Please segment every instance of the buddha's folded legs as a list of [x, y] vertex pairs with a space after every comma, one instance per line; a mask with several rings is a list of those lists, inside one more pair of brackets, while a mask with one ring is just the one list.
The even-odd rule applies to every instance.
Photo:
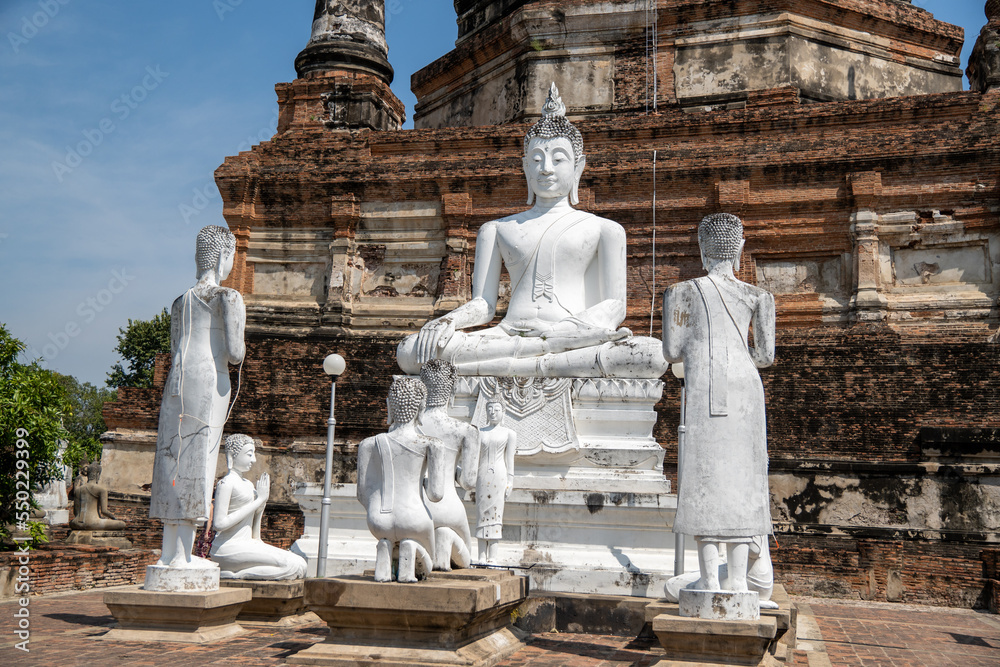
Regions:
[[461, 375], [543, 377], [604, 377], [657, 379], [667, 371], [668, 364], [663, 357], [661, 344], [658, 340], [644, 337], [632, 337], [623, 340], [566, 352], [547, 354], [532, 358], [512, 358], [466, 362], [455, 361]]
[[[634, 336], [615, 341], [581, 346], [576, 349], [563, 350], [569, 340], [557, 338], [511, 336], [496, 329], [470, 334], [457, 332], [439, 356], [455, 364], [461, 375], [547, 377], [595, 377], [660, 378], [669, 366], [663, 357], [661, 341], [652, 338]], [[404, 340], [397, 349], [398, 362], [403, 371], [409, 374], [418, 374], [421, 366], [416, 362], [415, 335]], [[576, 338], [577, 343], [587, 342]]]

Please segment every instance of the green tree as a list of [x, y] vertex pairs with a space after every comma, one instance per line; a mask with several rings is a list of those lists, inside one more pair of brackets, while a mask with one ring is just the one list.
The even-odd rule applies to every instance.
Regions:
[[100, 459], [102, 448], [100, 436], [106, 429], [102, 409], [105, 403], [116, 399], [117, 391], [105, 388], [99, 388], [89, 383], [81, 383], [74, 377], [56, 373], [56, 378], [65, 391], [71, 405], [71, 413], [64, 418], [64, 426], [69, 434], [67, 451], [63, 461], [77, 471], [80, 462], [85, 455], [89, 461], [96, 461]]
[[27, 364], [19, 362], [18, 357], [25, 348], [24, 344], [9, 333], [5, 325], [0, 324], [0, 538], [4, 535], [9, 524], [19, 524], [34, 502], [34, 488], [59, 476], [56, 459], [58, 440], [67, 438], [69, 434], [63, 426], [63, 421], [72, 409], [64, 389], [55, 374], [41, 367], [37, 361]]
[[115, 350], [122, 358], [122, 362], [116, 363], [108, 375], [107, 385], [112, 388], [129, 387], [150, 388], [153, 384], [155, 357], [157, 353], [170, 353], [170, 338], [171, 316], [164, 308], [161, 313], [149, 321], [129, 319], [127, 327], [119, 329], [118, 344]]

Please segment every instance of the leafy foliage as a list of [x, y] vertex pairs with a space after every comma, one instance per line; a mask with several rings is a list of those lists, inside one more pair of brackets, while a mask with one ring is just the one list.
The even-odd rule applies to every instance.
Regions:
[[89, 461], [96, 461], [100, 459], [102, 447], [99, 437], [106, 429], [102, 413], [104, 403], [115, 400], [118, 392], [103, 387], [99, 388], [89, 383], [81, 383], [75, 378], [71, 376], [56, 374], [58, 381], [66, 392], [71, 405], [71, 413], [64, 418], [64, 425], [69, 434], [67, 450], [63, 461], [75, 470], [79, 469], [80, 461], [86, 456]]
[[123, 361], [114, 365], [108, 376], [107, 385], [112, 388], [131, 387], [150, 388], [153, 384], [155, 357], [157, 353], [170, 352], [170, 335], [171, 317], [165, 307], [162, 312], [149, 321], [129, 319], [127, 327], [119, 329], [118, 346], [114, 349], [121, 357]]
[[[57, 460], [57, 441], [70, 436], [61, 423], [72, 410], [65, 390], [54, 373], [42, 368], [37, 361], [27, 364], [18, 361], [18, 356], [25, 348], [24, 344], [9, 333], [5, 325], [0, 324], [0, 500], [0, 528], [13, 523], [29, 504], [33, 504], [33, 489], [59, 476]], [[18, 490], [23, 498], [30, 499], [18, 501]], [[18, 447], [19, 440], [27, 445]], [[28, 452], [19, 455], [18, 451]]]

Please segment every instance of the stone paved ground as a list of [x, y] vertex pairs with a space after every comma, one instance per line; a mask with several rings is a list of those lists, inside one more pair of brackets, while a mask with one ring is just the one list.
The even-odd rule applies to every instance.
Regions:
[[[980, 611], [793, 598], [800, 609], [799, 646], [793, 657], [796, 667], [833, 667], [848, 666], [877, 667], [997, 667], [1000, 663], [1000, 618]], [[210, 646], [105, 642], [97, 639], [112, 623], [100, 590], [31, 599], [31, 651], [27, 654], [15, 649], [15, 602], [0, 603], [0, 667], [31, 666], [83, 667], [117, 665], [180, 667], [210, 665], [244, 665], [253, 667], [283, 664], [284, 658], [326, 637], [326, 629], [320, 623], [278, 631], [255, 630], [244, 636]], [[659, 655], [647, 645], [624, 638], [590, 635], [550, 633], [536, 636], [530, 645], [503, 663], [501, 667], [645, 667], [656, 663]]]

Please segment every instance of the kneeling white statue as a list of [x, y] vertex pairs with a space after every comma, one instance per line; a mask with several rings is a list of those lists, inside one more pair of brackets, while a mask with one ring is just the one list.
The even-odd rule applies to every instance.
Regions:
[[466, 509], [456, 490], [456, 480], [465, 490], [474, 490], [479, 441], [479, 432], [475, 427], [450, 416], [446, 409], [452, 397], [457, 377], [457, 368], [444, 360], [431, 360], [421, 368], [420, 377], [427, 389], [426, 407], [419, 416], [419, 433], [441, 440], [445, 468], [448, 478], [444, 486], [444, 497], [438, 502], [425, 499], [435, 526], [435, 541], [434, 566], [436, 570], [451, 571], [453, 563], [461, 568], [467, 568], [471, 563], [470, 545], [471, 535]]
[[243, 477], [256, 462], [254, 440], [247, 435], [237, 434], [226, 437], [225, 444], [228, 472], [218, 483], [216, 488], [213, 527], [216, 532], [209, 557], [220, 566], [220, 577], [226, 579], [265, 580], [283, 580], [304, 578], [308, 564], [302, 557], [263, 542], [260, 536], [262, 515], [269, 495], [270, 479], [267, 473], [262, 474], [256, 485]]
[[[773, 296], [766, 291], [738, 280], [735, 276], [744, 243], [742, 222], [735, 215], [717, 214], [702, 219], [698, 233], [703, 264], [709, 275], [672, 286], [665, 293], [663, 311], [663, 352], [669, 362], [683, 362], [686, 387], [686, 433], [679, 477], [678, 507], [674, 525], [675, 532], [695, 536], [699, 550], [700, 578], [690, 587], [699, 590], [748, 592], [748, 562], [755, 543], [771, 533], [764, 389], [757, 369], [773, 365], [775, 344], [775, 309]], [[728, 578], [724, 583], [718, 574], [723, 550], [728, 550]], [[754, 346], [748, 346], [748, 332], [752, 323]]]
[[425, 469], [427, 473], [426, 497], [433, 502], [441, 501], [448, 477], [441, 440], [419, 434], [415, 422], [426, 396], [426, 387], [416, 378], [397, 378], [391, 386], [387, 400], [390, 431], [362, 441], [358, 451], [358, 499], [366, 509], [369, 530], [378, 540], [376, 555], [375, 581], [386, 582], [393, 580], [393, 553], [398, 553], [398, 572], [395, 579], [402, 583], [411, 583], [434, 568], [431, 554], [435, 553], [435, 524], [422, 495]]

